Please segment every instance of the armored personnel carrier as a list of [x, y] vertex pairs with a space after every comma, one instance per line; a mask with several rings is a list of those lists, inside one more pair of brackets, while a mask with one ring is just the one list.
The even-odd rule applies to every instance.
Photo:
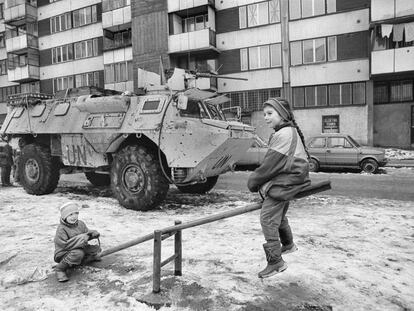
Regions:
[[216, 183], [219, 175], [229, 171], [253, 142], [254, 128], [237, 122], [227, 122], [219, 104], [229, 99], [224, 96], [194, 88], [175, 91], [166, 86], [153, 86], [147, 88], [145, 94], [139, 96], [128, 94], [108, 95], [103, 92], [76, 96], [65, 96], [61, 98], [49, 98], [40, 94], [22, 94], [10, 98], [9, 111], [0, 131], [0, 135], [7, 135], [11, 138], [18, 138], [21, 151], [18, 163], [18, 171], [21, 185], [29, 194], [40, 195], [52, 193], [57, 186], [60, 173], [84, 172], [89, 181], [95, 185], [111, 185], [113, 194], [124, 207], [136, 210], [147, 210], [157, 207], [165, 198], [170, 184], [176, 184], [179, 190], [190, 193], [204, 193], [212, 189]]

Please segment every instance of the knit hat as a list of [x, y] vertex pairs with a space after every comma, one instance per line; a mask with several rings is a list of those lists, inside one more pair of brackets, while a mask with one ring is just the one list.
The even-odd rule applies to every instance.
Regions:
[[276, 110], [283, 120], [288, 121], [292, 120], [292, 116], [290, 112], [284, 107], [281, 101], [277, 98], [269, 98], [265, 103], [264, 101], [263, 107], [267, 106], [267, 105], [272, 107]]
[[61, 215], [61, 219], [65, 220], [70, 214], [77, 212], [79, 212], [79, 205], [76, 203], [72, 202], [68, 202], [64, 204], [59, 208]]

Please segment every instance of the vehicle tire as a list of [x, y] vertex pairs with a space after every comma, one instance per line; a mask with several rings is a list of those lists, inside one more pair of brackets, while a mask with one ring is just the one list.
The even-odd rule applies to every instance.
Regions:
[[193, 185], [183, 186], [177, 186], [177, 187], [180, 191], [184, 193], [199, 194], [204, 194], [209, 191], [216, 185], [218, 178], [218, 176], [211, 176], [213, 177], [208, 177], [205, 183], [198, 183]]
[[18, 169], [18, 174], [20, 179], [20, 183], [28, 194], [40, 195], [52, 193], [56, 189], [60, 175], [58, 158], [52, 157], [48, 147], [32, 143], [24, 146], [19, 158]]
[[92, 172], [85, 172], [85, 176], [90, 183], [95, 186], [109, 186], [110, 184], [110, 175], [108, 174], [99, 173], [91, 171]]
[[312, 172], [318, 172], [319, 170], [319, 163], [316, 159], [312, 158], [309, 161], [309, 171]]
[[110, 179], [111, 179], [111, 189], [120, 204], [126, 208], [141, 211], [145, 211], [150, 210], [158, 206], [166, 197], [169, 187], [169, 183], [162, 172], [158, 158], [145, 147], [138, 145], [130, 145], [119, 151], [112, 164]]
[[379, 165], [378, 165], [377, 161], [376, 161], [372, 159], [367, 159], [362, 161], [361, 166], [362, 171], [366, 172], [367, 173], [376, 173], [378, 170]]

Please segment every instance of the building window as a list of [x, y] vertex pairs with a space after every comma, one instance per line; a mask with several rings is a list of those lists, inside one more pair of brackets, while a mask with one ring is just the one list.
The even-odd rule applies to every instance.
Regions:
[[71, 13], [70, 12], [59, 16], [57, 16], [50, 18], [50, 29], [51, 33], [54, 33], [64, 31], [68, 29], [71, 29], [72, 27]]
[[330, 106], [334, 107], [335, 106], [366, 105], [366, 82], [357, 82], [355, 83], [349, 83], [325, 85], [298, 87], [293, 88], [293, 108], [306, 108]]
[[4, 17], [4, 3], [0, 3], [0, 19], [3, 19]]
[[98, 6], [94, 5], [93, 6], [87, 7], [74, 11], [73, 12], [73, 27], [78, 27], [89, 24], [97, 22], [97, 7]]
[[249, 69], [248, 64], [248, 56], [247, 49], [241, 49], [240, 52], [241, 68], [242, 71], [245, 71]]
[[65, 76], [67, 77], [63, 77], [55, 78], [53, 80], [53, 92], [55, 93], [59, 91], [64, 90], [68, 88], [73, 88], [74, 86], [74, 81], [73, 76]]
[[325, 14], [325, 0], [302, 0], [302, 16], [303, 18]]
[[247, 26], [247, 15], [246, 10], [247, 10], [246, 6], [241, 6], [243, 7], [239, 7], [239, 25], [240, 29], [246, 28]]
[[6, 75], [7, 73], [7, 59], [3, 59], [5, 60], [0, 60], [0, 75]]
[[322, 62], [326, 61], [326, 43], [325, 38], [321, 38], [317, 39], [305, 40], [303, 42], [303, 63], [306, 64], [311, 63]]
[[255, 47], [245, 48], [240, 50], [240, 54], [241, 68], [242, 71], [259, 69], [275, 67], [281, 67], [281, 44], [277, 43], [279, 44], [274, 44]]
[[280, 22], [280, 0], [273, 0], [271, 1], [265, 1], [244, 6], [239, 7], [239, 25], [241, 29], [248, 27], [252, 27], [269, 24], [270, 23], [276, 23]]
[[332, 37], [328, 37], [328, 61], [333, 61], [337, 60], [337, 37], [335, 36], [330, 36]]
[[97, 56], [98, 54], [98, 39], [96, 38], [92, 39], [74, 43], [74, 48], [75, 54], [74, 52], [75, 59], [87, 58], [88, 57]]
[[21, 93], [21, 90], [20, 85], [18, 85], [14, 86], [4, 87], [0, 88], [0, 102], [7, 102], [8, 100], [8, 96], [15, 94]]
[[113, 32], [106, 30], [104, 30], [104, 35], [103, 39], [104, 41], [103, 46], [104, 44], [104, 50], [114, 49], [129, 46], [132, 44], [131, 37], [131, 29], [127, 29], [117, 32]]
[[263, 90], [258, 90], [235, 92], [227, 94], [231, 99], [230, 103], [223, 104], [223, 108], [228, 108], [237, 106], [241, 107], [243, 111], [258, 111], [262, 110], [262, 106], [265, 101], [272, 97], [280, 97], [280, 89], [261, 89]]
[[133, 80], [133, 72], [132, 67], [133, 69], [132, 61], [125, 61], [127, 62], [123, 62], [105, 65], [105, 84], [112, 83], [124, 82]]
[[92, 72], [79, 74], [75, 75], [75, 83], [76, 87], [92, 86], [96, 86], [99, 87], [99, 73], [98, 71], [96, 72]]
[[326, 13], [326, 8], [328, 13], [332, 13], [336, 12], [336, 0], [327, 0], [325, 4], [325, 0], [289, 0], [290, 18], [291, 20], [315, 16], [322, 15]]
[[413, 100], [413, 93], [414, 85], [413, 80], [401, 80], [403, 81], [379, 82], [375, 82], [374, 87], [374, 103], [377, 104], [411, 101]]
[[409, 80], [405, 81], [401, 81], [391, 82], [390, 85], [390, 101], [393, 102], [400, 102], [413, 100], [413, 82]]
[[196, 31], [209, 28], [208, 19], [208, 14], [203, 14], [205, 15], [199, 15], [183, 19], [182, 23], [183, 27], [183, 32], [189, 32]]
[[52, 64], [54, 64], [64, 62], [71, 60], [73, 60], [73, 48], [72, 44], [67, 44], [69, 45], [59, 46], [61, 47], [52, 48]]

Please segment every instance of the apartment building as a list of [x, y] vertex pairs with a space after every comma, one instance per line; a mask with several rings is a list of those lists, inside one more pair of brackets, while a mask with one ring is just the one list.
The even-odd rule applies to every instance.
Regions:
[[374, 122], [373, 126], [374, 138], [374, 143], [379, 145], [392, 146], [414, 147], [414, 100], [413, 96], [414, 84], [414, 2], [410, 0], [372, 0], [371, 7], [371, 42], [372, 46], [371, 59], [371, 78], [374, 84]]
[[[246, 81], [210, 78], [198, 79], [197, 87], [228, 94], [232, 100], [230, 106], [241, 107], [243, 120], [257, 127], [258, 134], [266, 139], [271, 131], [263, 126], [261, 105], [268, 97], [281, 96], [289, 99], [294, 109], [297, 120], [307, 137], [324, 132], [340, 132], [349, 133], [362, 143], [386, 146], [413, 147], [414, 135], [413, 84], [414, 68], [412, 23], [414, 19], [414, 5], [412, 0], [135, 0], [0, 0], [0, 104], [12, 93], [35, 91], [51, 93], [70, 87], [93, 85], [121, 91], [138, 91], [138, 68], [160, 72], [160, 58], [164, 68], [177, 67], [202, 71], [216, 71], [221, 75], [248, 79]], [[5, 105], [0, 105], [0, 114], [5, 111]]]

